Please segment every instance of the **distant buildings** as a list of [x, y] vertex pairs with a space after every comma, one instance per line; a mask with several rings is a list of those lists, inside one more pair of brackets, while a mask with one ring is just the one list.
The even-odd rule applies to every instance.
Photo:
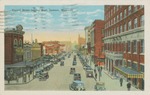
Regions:
[[116, 76], [121, 75], [128, 79], [126, 80], [131, 80], [133, 85], [141, 89], [144, 89], [144, 68], [145, 64], [144, 59], [144, 7], [139, 5], [131, 6], [132, 5], [120, 6], [107, 6], [106, 4], [105, 9], [105, 27], [104, 31], [105, 38], [104, 36], [105, 56], [105, 67], [111, 75], [115, 77]]
[[78, 48], [81, 49], [85, 46], [85, 38], [79, 36], [81, 35], [78, 35], [78, 36]]
[[41, 46], [38, 42], [36, 38], [35, 41], [32, 45], [32, 49], [31, 47], [32, 53], [32, 60], [35, 60], [41, 57]]
[[20, 62], [24, 61], [23, 60], [23, 53], [24, 55], [23, 50], [23, 36], [25, 32], [21, 30], [23, 30], [23, 29], [22, 25], [17, 25], [16, 28], [13, 28], [9, 29], [11, 28], [6, 28], [5, 31], [5, 64], [14, 64]]
[[23, 59], [24, 57], [24, 61], [32, 61], [32, 44], [28, 43], [30, 42], [25, 42], [23, 46], [24, 54]]

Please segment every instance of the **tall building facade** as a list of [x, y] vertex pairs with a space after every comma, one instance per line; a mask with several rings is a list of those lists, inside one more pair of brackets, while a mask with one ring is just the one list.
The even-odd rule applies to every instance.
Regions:
[[23, 60], [23, 36], [25, 32], [21, 30], [23, 30], [23, 29], [22, 25], [17, 25], [16, 28], [13, 28], [9, 29], [11, 28], [6, 28], [5, 31], [5, 64], [14, 64], [20, 62], [24, 61]]
[[144, 6], [140, 5], [134, 5], [116, 6], [112, 5], [112, 6], [107, 5], [106, 7], [105, 5], [105, 23], [104, 36], [105, 36], [103, 40], [104, 40], [105, 54], [105, 69], [114, 77], [119, 75], [131, 81], [133, 86], [135, 86], [141, 89], [144, 89], [144, 68], [145, 64], [144, 59]]
[[91, 54], [92, 60], [95, 65], [99, 65], [103, 66], [104, 64], [104, 60], [103, 62], [104, 58], [104, 53], [103, 52], [104, 44], [102, 40], [103, 38], [104, 37], [102, 31], [103, 33], [104, 27], [104, 21], [102, 20], [96, 20], [92, 23], [90, 31], [91, 35], [90, 33], [91, 37], [91, 45], [90, 43], [91, 47]]

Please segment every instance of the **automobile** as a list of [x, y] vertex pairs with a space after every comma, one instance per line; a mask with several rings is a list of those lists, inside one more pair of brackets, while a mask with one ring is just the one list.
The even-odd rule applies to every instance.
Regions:
[[95, 86], [94, 87], [94, 88], [97, 92], [98, 90], [102, 91], [106, 90], [105, 85], [105, 83], [103, 82], [96, 82]]
[[49, 77], [48, 72], [43, 72], [39, 77], [39, 81], [44, 81], [48, 79]]
[[91, 77], [92, 79], [93, 75], [93, 70], [86, 70], [86, 77]]
[[81, 80], [81, 76], [80, 73], [74, 73], [74, 80]]
[[43, 65], [45, 66], [43, 67], [45, 71], [47, 71], [54, 67], [54, 65], [52, 63], [50, 64]]
[[73, 65], [76, 65], [78, 63], [75, 61], [73, 61]]
[[35, 71], [35, 76], [33, 77], [38, 78], [44, 71], [44, 69], [42, 68], [39, 69]]
[[61, 61], [60, 66], [64, 66], [64, 61]]
[[89, 70], [94, 70], [90, 67], [86, 67], [85, 69], [86, 71]]
[[76, 68], [70, 68], [70, 74], [74, 74], [76, 72], [75, 69]]
[[86, 65], [83, 66], [83, 69], [90, 68], [90, 66], [86, 64]]
[[85, 91], [85, 87], [83, 82], [78, 80], [74, 81], [69, 85], [70, 90], [77, 91]]

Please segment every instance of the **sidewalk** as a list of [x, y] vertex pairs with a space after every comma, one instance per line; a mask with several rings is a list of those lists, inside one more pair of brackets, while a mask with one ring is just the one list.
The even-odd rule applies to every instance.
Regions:
[[[124, 86], [120, 87], [120, 83], [119, 78], [117, 78], [115, 79], [108, 74], [107, 74], [105, 70], [103, 69], [102, 73], [102, 77], [100, 79], [101, 82], [105, 82], [105, 86], [107, 91], [127, 91], [127, 86], [126, 86], [128, 82], [125, 80], [123, 80], [123, 85]], [[132, 86], [131, 87], [131, 91], [141, 91], [141, 90], [136, 88]], [[99, 74], [98, 77], [99, 79]]]

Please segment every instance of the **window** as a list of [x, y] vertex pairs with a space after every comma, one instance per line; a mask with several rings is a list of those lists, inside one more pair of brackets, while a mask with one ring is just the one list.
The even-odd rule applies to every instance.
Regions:
[[135, 13], [138, 9], [138, 6], [136, 5], [134, 5], [134, 11]]
[[143, 14], [140, 18], [140, 26], [144, 26], [144, 16]]
[[141, 52], [142, 53], [144, 53], [144, 39], [142, 39], [141, 42], [140, 46]]
[[143, 72], [144, 72], [144, 65], [140, 65], [140, 71]]
[[122, 24], [120, 27], [120, 32], [122, 32]]
[[128, 29], [129, 31], [132, 27], [131, 26], [131, 21], [129, 21], [128, 24]]
[[18, 45], [17, 39], [14, 39], [14, 47], [17, 47]]
[[111, 11], [111, 17], [113, 14], [113, 8]]
[[132, 14], [131, 13], [131, 6], [129, 6], [128, 9], [128, 15]]
[[132, 69], [137, 70], [138, 68], [137, 69], [137, 64], [136, 63], [132, 63]]
[[128, 61], [127, 65], [128, 63], [128, 67], [131, 67], [131, 62]]
[[120, 14], [120, 20], [122, 20], [122, 11]]
[[133, 42], [133, 52], [137, 52], [137, 41], [135, 39]]
[[114, 8], [114, 14], [115, 12], [115, 6]]
[[117, 33], [119, 33], [119, 25], [117, 28]]
[[144, 6], [145, 5], [140, 5], [140, 8], [143, 8]]
[[117, 15], [117, 23], [119, 20], [119, 15]]
[[124, 19], [126, 17], [127, 11], [125, 8], [124, 13]]
[[126, 42], [124, 42], [124, 50], [126, 53]]
[[131, 49], [131, 44], [129, 40], [128, 42], [128, 52], [132, 51], [131, 50], [130, 47]]
[[19, 46], [22, 47], [22, 40], [20, 38], [19, 42]]
[[114, 35], [115, 33], [115, 27], [113, 33]]
[[126, 31], [126, 24], [124, 24], [124, 31]]
[[137, 28], [138, 27], [137, 18], [135, 18], [134, 21], [134, 28]]

